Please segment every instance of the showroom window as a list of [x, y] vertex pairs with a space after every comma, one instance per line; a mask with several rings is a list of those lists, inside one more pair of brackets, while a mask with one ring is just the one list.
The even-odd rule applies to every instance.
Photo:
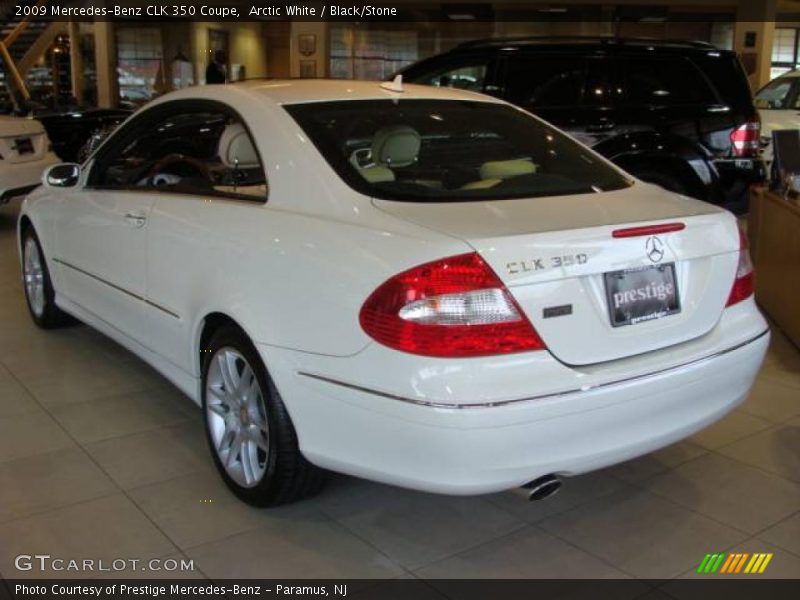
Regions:
[[116, 33], [119, 90], [121, 99], [136, 105], [145, 103], [156, 94], [155, 88], [158, 78], [164, 79], [162, 60], [163, 56], [161, 31], [157, 28], [119, 28]]
[[341, 79], [353, 79], [382, 80], [403, 67], [411, 64], [418, 59], [418, 34], [414, 31], [392, 31], [332, 24], [330, 28], [330, 77]]
[[798, 29], [794, 28], [776, 28], [774, 33], [773, 46], [771, 61], [772, 65], [770, 77], [775, 78], [798, 67]]
[[157, 120], [148, 119], [130, 123], [128, 135], [122, 132], [118, 141], [102, 156], [90, 178], [91, 185], [105, 189], [150, 190], [204, 196], [223, 196], [238, 199], [266, 201], [268, 191], [264, 170], [252, 138], [241, 120], [226, 111], [203, 110], [197, 111], [174, 112]]

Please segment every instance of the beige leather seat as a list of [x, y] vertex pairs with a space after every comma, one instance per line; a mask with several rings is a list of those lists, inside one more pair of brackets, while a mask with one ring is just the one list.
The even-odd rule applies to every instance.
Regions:
[[538, 166], [529, 159], [514, 159], [502, 161], [488, 161], [482, 164], [479, 170], [481, 179], [462, 186], [461, 190], [487, 189], [495, 186], [504, 180], [523, 175], [536, 173]]
[[[247, 131], [241, 123], [226, 125], [220, 137], [218, 145], [218, 156], [225, 167], [232, 169], [251, 169], [261, 167], [258, 154]], [[220, 192], [241, 194], [257, 196], [265, 196], [267, 188], [266, 183], [256, 185], [214, 185], [215, 189]]]
[[355, 153], [351, 160], [363, 178], [372, 183], [395, 181], [395, 174], [392, 169], [406, 167], [416, 162], [421, 145], [421, 138], [419, 134], [414, 128], [404, 125], [394, 125], [379, 129], [373, 136], [370, 152], [371, 164], [366, 166], [360, 166], [355, 158]]
[[218, 154], [221, 161], [226, 167], [232, 168], [236, 167], [244, 169], [249, 168], [254, 168], [259, 166], [259, 160], [257, 152], [253, 145], [249, 135], [243, 125], [239, 123], [235, 123], [226, 126], [220, 138], [218, 145]]

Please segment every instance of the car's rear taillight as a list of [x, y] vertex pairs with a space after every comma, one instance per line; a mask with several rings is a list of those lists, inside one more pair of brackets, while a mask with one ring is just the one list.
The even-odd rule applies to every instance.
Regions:
[[424, 264], [401, 273], [389, 279], [375, 290], [365, 302], [360, 312], [360, 323], [365, 332], [378, 342], [395, 349], [415, 354], [440, 357], [473, 357], [545, 349], [544, 344], [503, 283], [477, 253], [468, 253]]
[[740, 241], [739, 260], [735, 279], [726, 304], [727, 308], [752, 296], [754, 292], [754, 271], [749, 253], [747, 239], [743, 231], [739, 230]]
[[759, 119], [753, 119], [733, 130], [730, 135], [730, 139], [732, 144], [734, 155], [737, 157], [756, 157], [760, 150], [760, 135], [761, 125]]

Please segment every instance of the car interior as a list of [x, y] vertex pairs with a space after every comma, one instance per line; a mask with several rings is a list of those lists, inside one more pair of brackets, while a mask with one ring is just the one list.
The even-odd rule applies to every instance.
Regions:
[[546, 126], [529, 120], [513, 109], [481, 103], [411, 102], [398, 103], [375, 101], [359, 103], [359, 108], [331, 103], [314, 111], [304, 106], [290, 107], [290, 111], [308, 131], [325, 156], [346, 179], [369, 195], [399, 199], [429, 199], [435, 201], [591, 193], [625, 186], [624, 180], [619, 174], [561, 134]]
[[248, 132], [242, 123], [224, 114], [212, 113], [189, 113], [170, 117], [148, 129], [146, 134], [135, 136], [122, 150], [112, 149], [109, 156], [103, 157], [99, 182], [102, 187], [157, 188], [161, 191], [205, 195], [231, 195], [267, 199], [267, 184], [257, 151]]

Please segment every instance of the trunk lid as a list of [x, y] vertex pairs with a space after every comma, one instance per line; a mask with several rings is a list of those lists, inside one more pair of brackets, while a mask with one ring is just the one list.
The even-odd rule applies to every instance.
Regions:
[[[663, 191], [657, 187], [637, 182], [631, 189], [599, 194], [482, 202], [440, 203], [420, 203], [373, 200], [376, 207], [392, 215], [467, 241], [476, 250], [504, 282], [556, 358], [570, 365], [589, 365], [623, 358], [678, 344], [708, 333], [721, 317], [732, 285], [738, 262], [739, 237], [734, 216], [711, 205]], [[669, 278], [677, 288], [678, 311], [664, 317], [613, 326], [609, 306], [619, 302], [619, 297], [607, 294], [606, 273], [635, 270], [646, 278], [667, 276], [654, 274], [671, 270], [651, 268], [674, 264], [674, 278]], [[677, 223], [685, 225], [681, 231], [615, 238], [613, 232], [624, 228]], [[611, 285], [643, 290], [635, 275], [623, 275], [629, 283]]]
[[20, 117], [0, 116], [0, 155], [4, 161], [13, 164], [27, 162], [40, 159], [47, 152], [48, 140], [43, 126], [39, 121]]

